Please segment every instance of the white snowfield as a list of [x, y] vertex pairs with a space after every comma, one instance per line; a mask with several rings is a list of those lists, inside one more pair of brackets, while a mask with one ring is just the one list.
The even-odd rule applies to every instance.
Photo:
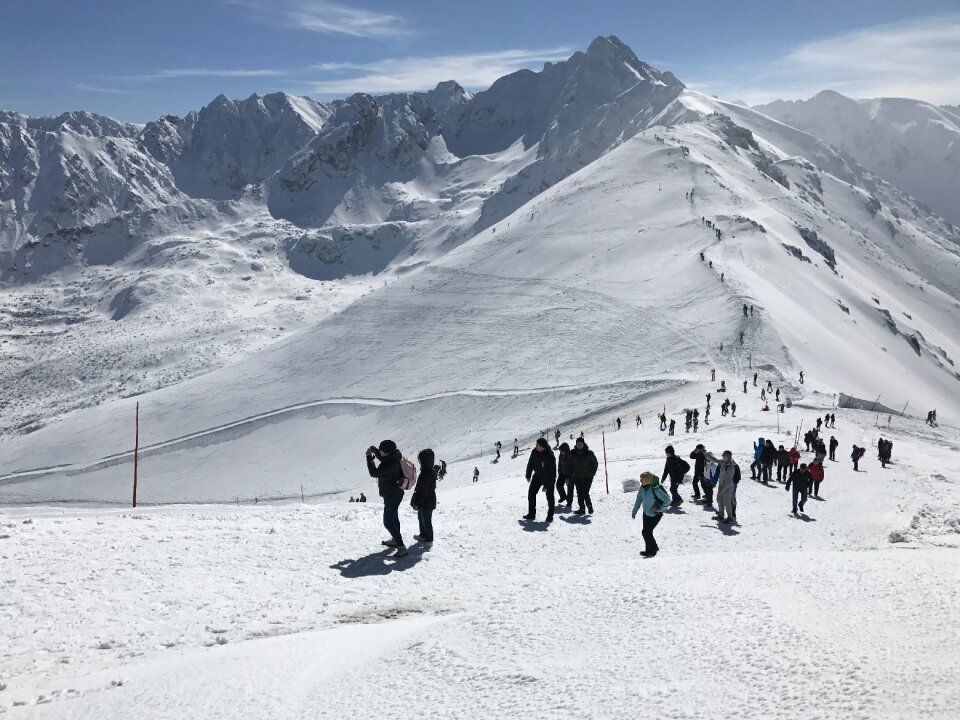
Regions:
[[[693, 93], [610, 37], [560, 63], [507, 76], [476, 96], [449, 82], [428, 93], [352, 97], [329, 105], [281, 94], [233, 101], [220, 97], [203, 111], [135, 127], [83, 112], [45, 120], [0, 113], [0, 698], [0, 714], [15, 718], [586, 717], [743, 718], [956, 718], [959, 705], [960, 447], [960, 230], [823, 140], [749, 108]], [[730, 448], [745, 473], [738, 492], [739, 526], [721, 526], [692, 501], [667, 514], [657, 531], [662, 553], [648, 561], [621, 482], [661, 470], [666, 436], [654, 427], [663, 409], [679, 426], [674, 442], [684, 458], [700, 440], [714, 453]], [[389, 437], [411, 458], [428, 446], [450, 465], [435, 519], [437, 543], [394, 561], [383, 550], [379, 498], [363, 463], [364, 450]], [[525, 460], [536, 437], [559, 427], [568, 439], [582, 430], [597, 453], [606, 428], [611, 495], [597, 477], [593, 518], [559, 514], [552, 525], [518, 522], [526, 509]], [[752, 441], [761, 435], [786, 445], [827, 411], [837, 413], [838, 463], [829, 463], [822, 496], [794, 519], [787, 492], [748, 480]], [[781, 390], [787, 412], [764, 411], [759, 392], [768, 381]], [[138, 509], [130, 510], [136, 404], [139, 408]], [[893, 466], [882, 470], [874, 457], [879, 436], [893, 440]], [[699, 433], [683, 434], [683, 408], [701, 409]], [[848, 460], [853, 442], [869, 449], [858, 474]], [[841, 393], [863, 406], [883, 413], [834, 407]], [[417, 528], [406, 503], [401, 520], [408, 541]], [[724, 396], [738, 403], [736, 418], [720, 417]], [[714, 394], [710, 425], [702, 416], [707, 392]], [[921, 422], [936, 407], [939, 427]], [[372, 502], [349, 504], [363, 490]]]
[[[841, 392], [921, 414], [936, 407], [942, 420], [957, 416], [960, 381], [953, 363], [960, 355], [960, 257], [954, 244], [938, 236], [923, 219], [898, 218], [897, 235], [891, 239], [884, 211], [871, 216], [862, 191], [795, 158], [778, 163], [789, 190], [756, 168], [756, 156], [729, 144], [733, 123], [707, 109], [729, 110], [742, 125], [767, 131], [772, 120], [686, 92], [676, 113], [700, 111], [702, 120], [640, 133], [454, 249], [368, 293], [323, 321], [224, 368], [155, 392], [74, 413], [29, 435], [10, 437], [0, 444], [0, 502], [66, 501], [126, 503], [130, 495], [134, 405], [141, 402], [142, 503], [232, 501], [236, 498], [280, 498], [350, 492], [354, 463], [373, 429], [409, 448], [434, 445], [453, 461], [553, 426], [626, 406], [656, 407], [662, 388], [688, 381], [713, 366], [724, 372], [734, 390], [758, 368], [792, 381], [803, 368], [808, 382], [827, 393]], [[800, 133], [791, 130], [778, 140], [794, 158]], [[799, 226], [807, 233], [835, 266], [800, 236]], [[756, 308], [753, 317], [742, 317], [743, 304]]]
[[[821, 394], [806, 395], [782, 417], [782, 433], [751, 385], [749, 395], [737, 394], [737, 418], [721, 418], [716, 400], [711, 425], [667, 439], [648, 409], [640, 430], [625, 413], [622, 430], [612, 431], [612, 416], [562, 428], [564, 441], [581, 430], [602, 461], [600, 422], [606, 429], [610, 495], [605, 494], [603, 466], [593, 486], [595, 515], [581, 518], [562, 510], [548, 527], [541, 493], [536, 523], [525, 523], [527, 446], [518, 460], [458, 462], [439, 486], [433, 546], [412, 544], [408, 557], [394, 561], [383, 547], [379, 497], [358, 453], [353, 460], [354, 495], [364, 489], [371, 502], [130, 509], [19, 508], [0, 513], [0, 554], [4, 648], [0, 661], [0, 712], [11, 718], [306, 718], [310, 717], [619, 718], [638, 713], [667, 718], [954, 718], [960, 698], [960, 564], [960, 504], [956, 495], [957, 429], [886, 416], [833, 408]], [[691, 501], [666, 514], [655, 532], [662, 550], [654, 560], [641, 559], [640, 521], [629, 518], [635, 495], [620, 492], [621, 483], [647, 469], [660, 474], [668, 440], [684, 458], [701, 441], [714, 453], [731, 448], [744, 474], [737, 493], [739, 525], [718, 527], [710, 511]], [[760, 435], [790, 445], [798, 421], [806, 427], [829, 410], [837, 414], [838, 462], [828, 462], [820, 500], [810, 498], [800, 518], [791, 517], [791, 493], [750, 480], [751, 441]], [[694, 404], [717, 384], [698, 381], [662, 397], [669, 409]], [[874, 443], [881, 435], [893, 441], [894, 463], [881, 470]], [[415, 516], [405, 500], [400, 517], [407, 542], [417, 530]], [[853, 442], [869, 447], [857, 474], [848, 459]], [[480, 468], [480, 482], [470, 483], [474, 464]]]

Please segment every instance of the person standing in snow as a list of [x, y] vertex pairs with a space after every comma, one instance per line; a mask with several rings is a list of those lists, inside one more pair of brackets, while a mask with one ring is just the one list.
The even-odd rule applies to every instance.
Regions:
[[816, 417], [816, 427], [818, 432], [819, 432], [822, 426], [822, 420], [820, 417]]
[[447, 465], [445, 460], [440, 459], [440, 465], [438, 473], [438, 479], [442, 481], [447, 473]]
[[760, 394], [761, 400], [765, 402], [766, 398], [766, 394], [764, 389], [761, 389], [761, 393]]
[[420, 470], [411, 500], [411, 507], [418, 513], [419, 534], [414, 536], [415, 540], [425, 544], [432, 544], [434, 539], [432, 516], [437, 504], [436, 490], [437, 472], [433, 466], [435, 455], [433, 449], [422, 449], [417, 457], [420, 464]]
[[361, 492], [358, 500], [356, 501], [362, 503], [366, 503], [367, 499], [364, 493], [362, 492]]
[[679, 493], [679, 486], [682, 482], [685, 475], [691, 468], [687, 462], [676, 456], [673, 445], [668, 445], [665, 449], [666, 460], [662, 476], [663, 480], [669, 478], [670, 482], [670, 491], [672, 499], [671, 507], [677, 507], [683, 503], [683, 500]]
[[731, 409], [731, 417], [735, 417], [736, 409], [736, 402], [732, 402], [730, 407]]
[[616, 428], [618, 431], [621, 427], [621, 419], [618, 417], [616, 420]]
[[824, 478], [824, 468], [821, 459], [816, 459], [808, 465], [808, 471], [811, 477], [812, 486], [811, 493], [814, 498], [820, 499], [819, 490], [820, 485]]
[[515, 437], [514, 446], [513, 457], [514, 459], [518, 457], [519, 453], [519, 448], [518, 441]]
[[743, 316], [746, 318], [748, 315], [748, 307], [745, 303], [743, 306]]
[[675, 432], [675, 426], [676, 422], [675, 419], [671, 419], [669, 423], [668, 435], [670, 436], [674, 436]]
[[748, 381], [744, 379], [743, 384], [743, 392], [745, 395], [748, 391], [747, 389], [748, 385]]
[[637, 413], [636, 420], [636, 427], [639, 428], [641, 424], [641, 416], [638, 414]]
[[853, 462], [855, 472], [859, 471], [858, 470], [858, 464], [860, 459], [864, 453], [864, 449], [861, 448], [854, 444], [852, 449], [851, 458]]
[[717, 515], [713, 517], [720, 523], [729, 523], [735, 520], [734, 496], [736, 485], [740, 478], [740, 468], [732, 459], [732, 452], [728, 450], [722, 453], [722, 459], [717, 468]]
[[660, 420], [660, 430], [666, 430], [667, 420], [666, 414], [662, 414], [658, 413], [658, 416]]
[[779, 402], [780, 398], [780, 390], [778, 387], [775, 392], [775, 401], [778, 402]]
[[[378, 480], [378, 491], [384, 502], [383, 525], [392, 537], [382, 542], [385, 547], [397, 548], [393, 557], [404, 557], [407, 553], [402, 536], [398, 511], [404, 495], [403, 485], [404, 477], [400, 462], [402, 456], [394, 441], [385, 439], [377, 447], [371, 446], [366, 450], [366, 458], [369, 475]], [[379, 464], [375, 463], [375, 458], [379, 459]]]
[[632, 519], [636, 518], [638, 512], [642, 509], [643, 513], [643, 521], [642, 536], [645, 542], [645, 549], [641, 553], [644, 557], [653, 558], [660, 550], [653, 533], [663, 516], [663, 508], [669, 504], [670, 499], [656, 475], [649, 472], [643, 472], [640, 477], [640, 486], [632, 513]]
[[473, 482], [476, 483], [478, 482], [480, 473], [478, 467], [474, 467], [473, 478]]
[[556, 429], [554, 434], [555, 440], [555, 449], [559, 449], [560, 445], [561, 432], [558, 427], [558, 429]]
[[803, 384], [804, 382], [804, 372], [801, 370], [799, 373], [799, 380], [800, 384]]
[[832, 434], [829, 443], [829, 459], [832, 461], [836, 461], [835, 453], [837, 448], [839, 444], [836, 438]]
[[500, 440], [495, 443], [496, 456], [495, 460], [497, 461], [500, 459], [502, 446]]
[[583, 515], [587, 512], [592, 515], [594, 510], [590, 496], [590, 490], [599, 465], [595, 454], [591, 451], [583, 438], [578, 438], [574, 447], [570, 453], [568, 461], [570, 476], [577, 491], [578, 508], [573, 514]]
[[707, 491], [707, 484], [705, 480], [706, 452], [704, 444], [698, 444], [689, 457], [695, 461], [694, 466], [693, 479], [692, 483], [694, 495], [691, 499], [695, 501], [701, 499], [701, 484], [702, 482], [705, 495]]
[[754, 373], [753, 378], [753, 386], [757, 387], [758, 373]]
[[803, 512], [809, 489], [812, 479], [806, 464], [802, 463], [797, 471], [792, 472], [786, 483], [786, 490], [790, 491], [792, 485], [793, 491], [792, 496], [793, 506], [792, 511], [794, 515], [798, 515], [798, 507], [800, 512]]
[[534, 520], [536, 515], [536, 499], [541, 487], [546, 491], [548, 508], [546, 522], [549, 523], [553, 520], [555, 500], [554, 495], [554, 486], [557, 470], [555, 457], [547, 441], [543, 438], [539, 438], [536, 442], [535, 446], [531, 453], [526, 470], [526, 478], [529, 484], [528, 491], [528, 514], [522, 518], [529, 521]]
[[557, 489], [558, 497], [557, 504], [565, 504], [567, 509], [570, 509], [573, 499], [573, 490], [574, 484], [572, 478], [570, 477], [568, 465], [570, 449], [568, 443], [564, 442], [559, 447], [557, 459]]
[[761, 458], [760, 456], [762, 481], [766, 484], [772, 479], [772, 472], [773, 464], [776, 459], [776, 450], [771, 440], [767, 439], [761, 453]]
[[716, 376], [715, 368], [712, 368], [711, 371], [711, 382], [715, 382]]
[[776, 453], [777, 475], [777, 479], [778, 483], [782, 483], [786, 481], [789, 473], [790, 461], [790, 454], [781, 443]]
[[801, 455], [795, 445], [794, 445], [789, 452], [791, 472], [797, 469], [800, 461]]

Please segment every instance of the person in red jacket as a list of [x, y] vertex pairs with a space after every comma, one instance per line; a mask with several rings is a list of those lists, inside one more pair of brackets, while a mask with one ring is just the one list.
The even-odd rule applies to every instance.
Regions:
[[812, 494], [814, 498], [820, 499], [819, 490], [820, 485], [824, 478], [824, 468], [821, 459], [814, 459], [807, 467], [813, 481]]
[[789, 456], [792, 470], [796, 470], [798, 466], [801, 455], [795, 445], [789, 452]]

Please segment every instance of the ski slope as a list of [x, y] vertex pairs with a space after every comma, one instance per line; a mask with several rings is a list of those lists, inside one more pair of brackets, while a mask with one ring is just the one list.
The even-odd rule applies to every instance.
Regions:
[[[603, 469], [594, 484], [595, 515], [580, 519], [561, 510], [553, 524], [517, 522], [526, 504], [525, 458], [456, 462], [440, 486], [433, 547], [415, 546], [404, 560], [392, 560], [381, 546], [380, 503], [357, 455], [352, 492], [366, 491], [372, 502], [130, 509], [26, 508], [2, 510], [0, 524], [3, 575], [5, 651], [0, 660], [0, 707], [10, 718], [260, 718], [420, 716], [566, 718], [625, 717], [641, 705], [659, 717], [870, 718], [953, 718], [960, 697], [958, 643], [960, 515], [953, 474], [960, 441], [956, 427], [930, 428], [913, 419], [877, 420], [872, 413], [831, 408], [830, 398], [795, 387], [796, 404], [779, 420], [761, 409], [758, 388], [736, 394], [737, 418], [715, 417], [700, 433], [667, 438], [647, 413], [639, 430], [628, 416], [619, 432], [608, 415], [564, 428], [564, 438], [581, 430], [602, 459], [600, 430], [606, 428], [610, 495], [604, 493]], [[737, 492], [739, 525], [718, 528], [709, 511], [690, 501], [664, 517], [657, 530], [661, 554], [644, 561], [639, 521], [629, 519], [634, 495], [620, 492], [622, 480], [663, 468], [662, 448], [669, 439], [684, 456], [700, 441], [716, 453], [729, 447], [745, 473]], [[810, 499], [801, 518], [790, 517], [790, 495], [779, 485], [763, 486], [748, 479], [751, 443], [758, 435], [789, 443], [797, 429], [829, 411], [837, 414], [838, 462], [828, 463], [820, 500]], [[695, 380], [662, 396], [672, 417], [716, 387], [716, 383]], [[869, 448], [880, 434], [894, 441], [894, 463], [884, 471]], [[847, 459], [853, 442], [869, 447], [858, 474]], [[415, 533], [415, 516], [405, 502], [400, 513], [405, 538]], [[482, 471], [479, 484], [469, 483], [474, 464]]]

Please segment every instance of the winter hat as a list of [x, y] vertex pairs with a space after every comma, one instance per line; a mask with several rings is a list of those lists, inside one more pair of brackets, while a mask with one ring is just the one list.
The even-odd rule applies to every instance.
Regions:
[[537, 445], [542, 447], [547, 450], [549, 450], [549, 445], [548, 441], [544, 438], [540, 437], [536, 442]]
[[427, 467], [431, 467], [434, 465], [435, 457], [434, 451], [428, 448], [426, 449], [422, 449], [418, 454], [418, 459], [422, 466]]
[[397, 446], [395, 442], [389, 439], [381, 442], [378, 447], [381, 452], [385, 455], [391, 454], [397, 450]]
[[559, 450], [566, 452], [570, 451], [570, 447], [568, 443], [564, 442], [559, 446]]

